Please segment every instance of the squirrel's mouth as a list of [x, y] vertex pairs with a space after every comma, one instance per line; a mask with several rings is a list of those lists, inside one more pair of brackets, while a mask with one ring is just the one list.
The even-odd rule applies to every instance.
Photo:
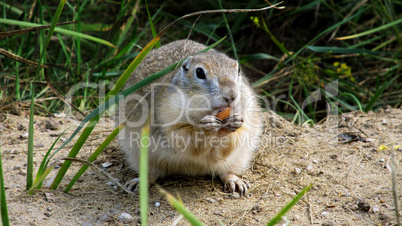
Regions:
[[224, 105], [222, 105], [218, 107], [214, 108], [213, 109], [211, 113], [211, 115], [215, 115], [222, 112], [223, 111], [228, 107], [232, 108], [231, 107], [231, 106], [226, 104]]

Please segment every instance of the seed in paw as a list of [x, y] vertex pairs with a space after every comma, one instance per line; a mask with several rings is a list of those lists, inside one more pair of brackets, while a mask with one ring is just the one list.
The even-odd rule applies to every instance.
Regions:
[[220, 112], [215, 115], [218, 118], [222, 120], [223, 120], [229, 117], [231, 112], [231, 108], [229, 107], [227, 107]]

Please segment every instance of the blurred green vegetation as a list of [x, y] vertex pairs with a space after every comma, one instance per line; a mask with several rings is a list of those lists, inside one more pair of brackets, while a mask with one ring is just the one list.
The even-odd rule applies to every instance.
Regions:
[[[401, 23], [402, 1], [329, 1], [318, 0], [314, 1], [287, 1], [281, 4], [286, 9], [272, 9], [261, 12], [228, 14], [209, 14], [180, 21], [171, 27], [161, 40], [162, 44], [187, 37], [205, 44], [210, 44], [224, 37], [229, 36], [217, 48], [240, 61], [244, 70], [263, 98], [262, 104], [282, 115], [299, 123], [309, 121], [316, 122], [326, 116], [328, 105], [333, 106], [338, 113], [354, 110], [375, 110], [387, 106], [400, 107], [402, 102], [401, 54], [402, 50]], [[58, 27], [76, 33], [54, 32], [43, 62], [48, 66], [48, 76], [55, 89], [49, 87], [44, 73], [39, 76], [34, 91], [32, 87], [35, 68], [1, 54], [0, 93], [0, 111], [20, 112], [29, 109], [30, 93], [35, 92], [35, 113], [48, 114], [65, 110], [65, 104], [54, 92], [66, 97], [71, 89], [79, 83], [83, 86], [74, 92], [71, 102], [83, 112], [89, 112], [97, 106], [116, 79], [120, 76], [131, 61], [153, 37], [144, 1], [104, 1], [83, 0], [79, 1], [67, 1], [59, 22], [77, 21], [78, 22]], [[155, 31], [159, 31], [176, 18], [194, 11], [226, 8], [231, 9], [262, 8], [268, 5], [263, 1], [220, 1], [188, 1], [178, 2], [169, 0], [165, 1], [147, 2]], [[49, 24], [59, 1], [7, 1], [0, 2], [3, 18], [0, 22], [0, 32], [24, 29], [30, 25], [16, 25], [10, 21], [22, 21], [42, 25]], [[39, 30], [0, 38], [1, 49], [37, 63], [46, 32]], [[93, 39], [82, 36], [82, 33], [112, 43], [114, 47]], [[338, 91], [332, 92], [328, 85], [335, 81]], [[100, 84], [106, 84], [104, 90], [100, 89]], [[355, 37], [346, 37], [360, 34]]]

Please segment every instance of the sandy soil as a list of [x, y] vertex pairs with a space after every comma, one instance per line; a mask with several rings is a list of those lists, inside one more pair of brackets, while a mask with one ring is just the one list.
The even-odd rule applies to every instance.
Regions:
[[[390, 170], [392, 146], [402, 144], [402, 109], [386, 109], [375, 113], [349, 113], [332, 118], [312, 127], [306, 126], [297, 126], [270, 112], [265, 113], [266, 125], [264, 141], [256, 154], [250, 170], [243, 177], [250, 181], [251, 187], [248, 197], [239, 198], [223, 193], [223, 186], [219, 180], [208, 177], [189, 178], [185, 177], [171, 177], [158, 182], [164, 189], [181, 198], [187, 207], [207, 225], [262, 225], [272, 217], [305, 186], [312, 183], [313, 187], [302, 200], [291, 209], [282, 223], [288, 222], [292, 225], [367, 225], [371, 224], [394, 225], [396, 221]], [[123, 192], [106, 177], [93, 168], [89, 169], [69, 193], [64, 193], [63, 189], [81, 165], [74, 163], [58, 190], [42, 189], [29, 196], [25, 193], [27, 139], [23, 138], [28, 126], [27, 115], [18, 116], [7, 114], [0, 114], [0, 140], [10, 220], [12, 225], [95, 225], [100, 224], [123, 225], [123, 221], [119, 218], [123, 212], [131, 215], [132, 219], [125, 219], [132, 224], [140, 223], [138, 198]], [[35, 121], [35, 151], [34, 160], [35, 173], [46, 151], [55, 139], [57, 134], [68, 128], [63, 138], [68, 138], [78, 121], [66, 117], [54, 118], [36, 116]], [[155, 187], [151, 187], [149, 197], [149, 221], [150, 225], [169, 224], [189, 225], [184, 218], [171, 207]], [[127, 166], [116, 145], [112, 144], [94, 163], [122, 183], [136, 176]], [[85, 160], [112, 130], [112, 124], [107, 118], [103, 118], [101, 124], [97, 127], [78, 157]], [[397, 170], [397, 189], [402, 190], [402, 177], [401, 170]], [[402, 147], [395, 151], [395, 161], [399, 164], [402, 160]], [[69, 150], [65, 148], [55, 158], [66, 156]], [[380, 145], [388, 146], [388, 149], [379, 150]], [[107, 162], [112, 164], [106, 168], [101, 165]], [[56, 169], [49, 175], [54, 177]]]

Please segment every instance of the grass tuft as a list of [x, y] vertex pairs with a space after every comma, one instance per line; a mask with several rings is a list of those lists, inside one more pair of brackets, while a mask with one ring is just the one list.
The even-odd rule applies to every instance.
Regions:
[[6, 226], [10, 225], [9, 222], [7, 204], [5, 190], [3, 173], [2, 169], [3, 169], [2, 165], [1, 154], [1, 143], [0, 145], [0, 205], [1, 203], [0, 211], [0, 215], [1, 221], [3, 226]]

